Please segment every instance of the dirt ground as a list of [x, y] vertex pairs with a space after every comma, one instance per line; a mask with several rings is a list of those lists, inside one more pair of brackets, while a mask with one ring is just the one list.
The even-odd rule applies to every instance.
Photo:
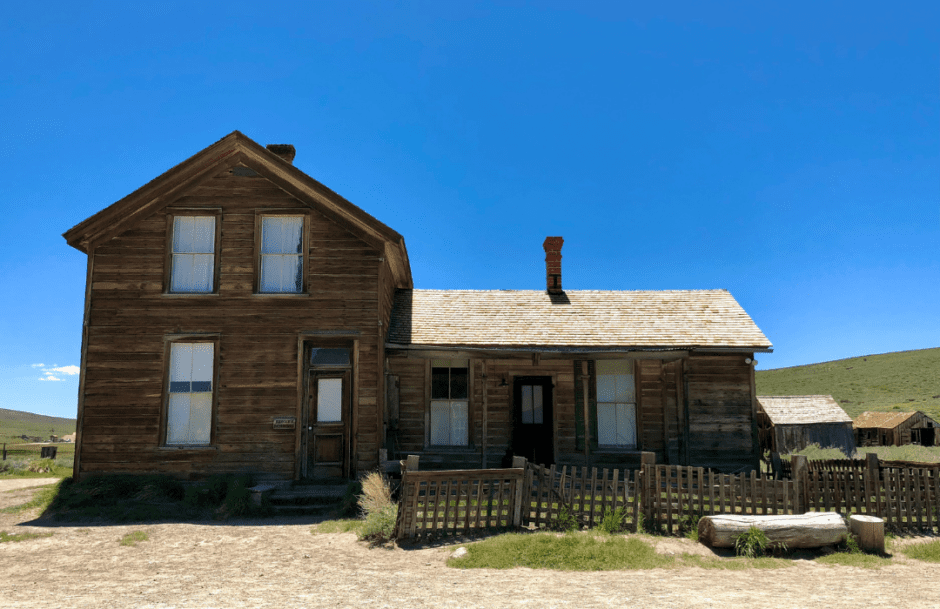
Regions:
[[[667, 570], [600, 572], [559, 572], [521, 568], [509, 570], [459, 570], [446, 567], [445, 560], [459, 545], [415, 548], [369, 549], [351, 534], [311, 535], [313, 520], [295, 519], [215, 523], [58, 526], [35, 520], [36, 512], [0, 515], [0, 531], [54, 533], [49, 537], [0, 544], [0, 602], [6, 607], [208, 608], [275, 607], [403, 607], [407, 608], [442, 607], [494, 608], [511, 607], [693, 607], [697, 608], [726, 607], [795, 608], [940, 607], [940, 565], [913, 561], [896, 554], [896, 564], [876, 570], [828, 566], [798, 559], [791, 568], [772, 570], [721, 571], [685, 568]], [[684, 539], [657, 539], [659, 552], [712, 554], [705, 547]], [[35, 489], [6, 490], [0, 482], [0, 507], [26, 502]], [[150, 539], [132, 547], [119, 545], [119, 538], [132, 531], [145, 531]]]

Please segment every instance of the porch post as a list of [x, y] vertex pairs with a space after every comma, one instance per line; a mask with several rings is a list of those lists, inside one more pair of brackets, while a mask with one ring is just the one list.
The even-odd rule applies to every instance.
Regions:
[[487, 470], [487, 446], [488, 424], [488, 407], [487, 396], [488, 392], [487, 373], [487, 359], [481, 361], [482, 391], [482, 436], [481, 440], [482, 462], [482, 468]]
[[590, 467], [590, 419], [589, 396], [589, 389], [588, 384], [590, 379], [587, 361], [582, 361], [581, 365], [582, 369], [582, 376], [581, 374], [582, 383], [584, 428], [584, 449], [585, 467]]

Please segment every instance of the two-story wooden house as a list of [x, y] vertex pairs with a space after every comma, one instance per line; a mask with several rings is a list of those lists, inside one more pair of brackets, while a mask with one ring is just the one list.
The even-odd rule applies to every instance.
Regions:
[[414, 291], [403, 237], [293, 166], [293, 146], [260, 146], [239, 132], [234, 132], [63, 234], [69, 244], [88, 255], [74, 476], [98, 472], [165, 472], [193, 478], [220, 472], [248, 472], [285, 479], [336, 479], [377, 467], [383, 447], [393, 456], [421, 454], [423, 467], [496, 467], [507, 451], [544, 462], [634, 465], [639, 450], [655, 451], [658, 461], [707, 465], [733, 471], [755, 466], [757, 455], [753, 355], [772, 346], [730, 294], [723, 290], [635, 292], [564, 291], [561, 286], [561, 237], [546, 238], [546, 291]]

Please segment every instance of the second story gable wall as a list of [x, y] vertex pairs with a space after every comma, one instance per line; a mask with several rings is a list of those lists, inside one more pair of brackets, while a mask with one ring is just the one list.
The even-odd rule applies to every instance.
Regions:
[[[131, 229], [94, 250], [83, 414], [81, 471], [173, 471], [199, 474], [242, 469], [293, 476], [297, 446], [295, 431], [272, 430], [272, 416], [294, 416], [298, 401], [298, 332], [341, 331], [358, 333], [359, 345], [357, 404], [353, 404], [356, 453], [353, 458], [360, 468], [374, 466], [380, 440], [383, 397], [381, 390], [384, 328], [380, 326], [379, 286], [383, 255], [352, 234], [259, 176], [240, 176], [229, 168], [173, 203], [172, 209], [193, 208], [219, 213], [218, 288], [215, 294], [165, 295], [168, 227], [167, 210], [156, 212]], [[212, 448], [193, 451], [162, 448], [166, 375], [166, 336], [193, 333], [218, 334], [218, 380]], [[256, 295], [256, 229], [258, 209], [306, 215], [304, 266], [306, 295]]]

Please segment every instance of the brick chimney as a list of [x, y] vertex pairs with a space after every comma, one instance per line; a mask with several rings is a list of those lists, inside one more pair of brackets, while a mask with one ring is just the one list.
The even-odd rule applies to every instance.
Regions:
[[559, 294], [563, 293], [562, 285], [561, 264], [562, 257], [561, 252], [564, 240], [561, 236], [556, 237], [547, 237], [543, 244], [546, 255], [547, 292], [550, 294]]
[[296, 151], [294, 146], [289, 144], [268, 144], [266, 148], [286, 161], [292, 164]]

